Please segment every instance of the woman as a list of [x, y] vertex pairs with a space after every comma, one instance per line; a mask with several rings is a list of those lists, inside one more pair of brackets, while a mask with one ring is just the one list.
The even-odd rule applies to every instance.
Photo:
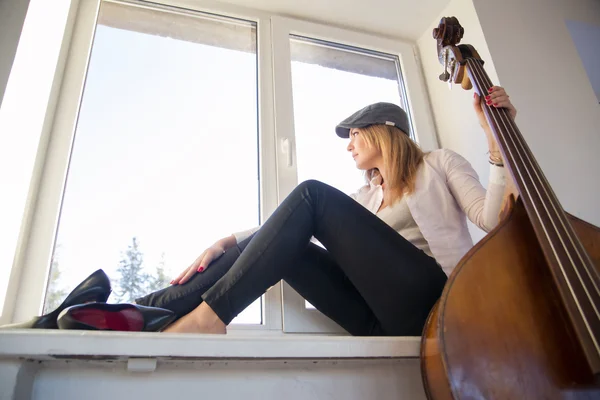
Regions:
[[[491, 171], [487, 193], [481, 185], [475, 172], [467, 161], [456, 153], [443, 149], [424, 154], [409, 137], [409, 125], [406, 113], [398, 106], [388, 103], [376, 103], [356, 112], [336, 127], [337, 135], [350, 139], [347, 148], [359, 169], [366, 171], [367, 184], [351, 197], [319, 181], [307, 181], [298, 185], [261, 227], [221, 239], [206, 250], [166, 288], [136, 300], [137, 305], [150, 307], [146, 312], [157, 312], [151, 329], [138, 317], [125, 321], [131, 309], [123, 305], [108, 305], [99, 307], [111, 314], [97, 314], [99, 303], [67, 308], [58, 317], [58, 326], [67, 328], [128, 329], [135, 325], [137, 330], [158, 330], [176, 318], [165, 332], [226, 333], [226, 327], [234, 317], [272, 286], [283, 279], [314, 306], [353, 335], [419, 336], [431, 309], [441, 294], [448, 275], [473, 244], [467, 228], [466, 217], [487, 232], [497, 224], [504, 191], [504, 173], [501, 155], [482, 111], [479, 97], [475, 94], [474, 107], [488, 139]], [[515, 118], [516, 112], [503, 88], [492, 87], [485, 100], [488, 107], [506, 107]], [[313, 236], [324, 245], [325, 250], [311, 242]], [[155, 307], [170, 310], [169, 315], [160, 313]]]
[[[476, 173], [465, 159], [448, 150], [437, 150], [425, 155], [409, 137], [408, 119], [403, 109], [387, 103], [377, 103], [355, 113], [337, 126], [336, 134], [350, 139], [347, 148], [359, 169], [366, 171], [367, 185], [350, 197], [320, 182], [309, 181], [299, 184], [260, 229], [239, 233], [220, 240], [204, 252], [172, 282], [172, 286], [137, 300], [138, 304], [171, 309], [180, 318], [167, 328], [165, 332], [190, 332], [223, 333], [233, 318], [282, 278], [315, 307], [354, 335], [420, 335], [428, 314], [440, 295], [451, 270], [472, 245], [465, 217], [487, 232], [497, 224], [504, 191], [504, 173], [501, 155], [481, 108], [479, 97], [475, 94], [474, 107], [488, 140], [491, 168], [490, 184], [487, 192], [479, 183]], [[491, 107], [506, 107], [515, 118], [516, 111], [503, 88], [497, 86], [490, 89], [485, 103]], [[320, 241], [326, 250], [310, 242], [312, 235]]]

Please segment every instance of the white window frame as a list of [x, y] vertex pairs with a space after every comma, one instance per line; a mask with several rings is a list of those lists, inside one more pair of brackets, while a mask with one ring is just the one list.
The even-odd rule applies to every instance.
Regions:
[[[296, 35], [399, 56], [400, 66], [405, 92], [402, 97], [406, 98], [411, 118], [414, 137], [425, 151], [437, 149], [438, 145], [423, 78], [415, 56], [414, 45], [398, 40], [394, 40], [310, 22], [284, 17], [271, 17], [273, 36], [274, 78], [276, 129], [277, 141], [282, 145], [287, 140], [291, 145], [293, 161], [290, 166], [286, 157], [280, 157], [278, 161], [279, 189], [278, 194], [280, 199], [284, 199], [297, 185], [297, 167], [296, 163], [293, 100], [290, 47], [290, 35]], [[303, 299], [285, 281], [282, 288], [283, 294], [283, 313], [284, 333], [344, 333], [345, 331], [331, 320], [315, 309], [307, 309]]]
[[[259, 137], [259, 155], [261, 179], [260, 202], [262, 223], [297, 184], [289, 41], [289, 35], [294, 34], [399, 55], [415, 134], [423, 149], [428, 151], [438, 147], [423, 78], [414, 57], [413, 44], [278, 16], [241, 7], [209, 0], [158, 0], [163, 5], [254, 21], [257, 25]], [[48, 127], [41, 134], [41, 151], [36, 160], [30, 192], [31, 196], [25, 215], [30, 215], [23, 224], [8, 284], [7, 296], [0, 318], [0, 323], [19, 322], [41, 313], [68, 167], [92, 46], [101, 0], [71, 0], [71, 10], [64, 36], [46, 118]], [[308, 314], [317, 319], [317, 325], [307, 325], [304, 300], [298, 297], [290, 303], [301, 317], [293, 317], [292, 308], [288, 308], [287, 319], [284, 325], [282, 311], [282, 285], [278, 284], [266, 292], [263, 308], [264, 325], [237, 325], [229, 327], [232, 331], [280, 334], [284, 331], [309, 332], [335, 331], [335, 324], [321, 316], [321, 320], [308, 310]], [[288, 154], [284, 145], [285, 138], [290, 145]], [[288, 166], [290, 153], [292, 163]], [[296, 325], [305, 324], [304, 329]]]

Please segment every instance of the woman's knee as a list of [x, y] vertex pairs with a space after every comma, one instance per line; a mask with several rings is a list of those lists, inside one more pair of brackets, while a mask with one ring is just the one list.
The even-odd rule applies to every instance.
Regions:
[[336, 190], [336, 189], [320, 181], [312, 179], [310, 179], [300, 183], [294, 190], [293, 193], [300, 194], [307, 197], [312, 198], [319, 198], [320, 195], [327, 192], [331, 190]]
[[296, 189], [303, 191], [307, 190], [311, 191], [316, 189], [317, 190], [321, 189], [328, 186], [324, 183], [320, 181], [314, 179], [311, 179], [304, 181], [299, 184]]
[[296, 186], [296, 188], [290, 193], [289, 197], [294, 198], [299, 197], [308, 201], [314, 204], [321, 197], [320, 194], [324, 192], [328, 186], [324, 183], [314, 179], [310, 179], [302, 182]]

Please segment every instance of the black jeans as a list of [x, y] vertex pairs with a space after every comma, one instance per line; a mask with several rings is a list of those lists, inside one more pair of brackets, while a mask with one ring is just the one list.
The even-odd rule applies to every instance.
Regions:
[[[197, 273], [185, 284], [172, 286], [136, 300], [138, 304], [165, 308], [174, 311], [179, 318], [191, 311], [205, 300], [225, 324], [229, 322], [269, 288], [283, 279], [315, 307], [354, 335], [420, 336], [428, 314], [440, 295], [446, 281], [446, 275], [434, 259], [415, 247], [374, 214], [340, 191], [323, 183], [312, 180], [299, 184], [255, 234], [227, 251], [202, 273]], [[313, 235], [326, 247], [327, 251], [309, 241]]]

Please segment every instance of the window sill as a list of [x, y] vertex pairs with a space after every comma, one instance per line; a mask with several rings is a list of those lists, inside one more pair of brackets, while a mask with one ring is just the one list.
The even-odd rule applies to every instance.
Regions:
[[110, 332], [43, 330], [14, 330], [0, 332], [0, 359], [22, 359], [37, 360], [70, 359], [114, 360], [132, 358], [158, 358], [191, 360], [212, 359], [347, 359], [414, 358], [419, 357], [420, 337], [363, 337], [308, 335], [257, 336], [240, 333], [220, 335]]

